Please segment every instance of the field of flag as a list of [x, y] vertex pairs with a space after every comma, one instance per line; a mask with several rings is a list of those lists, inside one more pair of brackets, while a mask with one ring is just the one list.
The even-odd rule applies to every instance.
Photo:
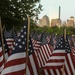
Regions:
[[[59, 36], [57, 35], [52, 34], [50, 35], [43, 32], [44, 33], [38, 34], [36, 31], [29, 35], [28, 46], [28, 50], [27, 47], [27, 37], [28, 31], [27, 33], [28, 25], [28, 21], [26, 21], [24, 26], [22, 30], [19, 33], [19, 37], [17, 34], [15, 30], [11, 30], [7, 31], [5, 28], [1, 31], [0, 36], [0, 75], [75, 75], [75, 36], [68, 36], [66, 33], [66, 38], [64, 38], [64, 34]], [[26, 55], [27, 53], [28, 55], [28, 56]]]

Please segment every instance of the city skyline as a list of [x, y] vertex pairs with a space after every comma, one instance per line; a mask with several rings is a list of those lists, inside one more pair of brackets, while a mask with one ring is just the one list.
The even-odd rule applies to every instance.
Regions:
[[63, 22], [65, 19], [65, 21], [71, 17], [72, 16], [74, 16], [75, 18], [75, 9], [74, 11], [75, 3], [74, 5], [75, 1], [75, 0], [65, 0], [67, 1], [63, 0], [56, 0], [58, 1], [52, 0], [41, 0], [41, 4], [43, 5], [43, 11], [41, 11], [41, 15], [40, 13], [39, 18], [41, 18], [45, 15], [47, 15], [49, 18], [50, 19], [58, 18], [59, 14], [59, 6], [61, 6], [61, 12], [60, 17]]

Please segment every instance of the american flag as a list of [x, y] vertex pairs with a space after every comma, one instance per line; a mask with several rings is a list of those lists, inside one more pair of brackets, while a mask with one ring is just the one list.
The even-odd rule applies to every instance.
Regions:
[[[3, 37], [2, 39], [0, 34], [0, 74], [3, 68], [4, 68], [4, 64], [10, 54], [9, 54], [9, 49], [8, 47], [4, 35], [2, 35]], [[4, 49], [4, 52], [3, 52]], [[2, 40], [3, 39], [3, 41]], [[4, 47], [2, 48], [2, 47]], [[1, 34], [1, 33], [0, 33]], [[3, 45], [3, 46], [2, 46]], [[5, 53], [4, 52], [5, 52]], [[4, 55], [5, 54], [5, 55]], [[5, 59], [4, 59], [5, 58]]]
[[65, 56], [65, 60], [63, 68], [63, 71], [64, 75], [75, 75], [75, 62], [74, 64], [72, 53], [71, 52], [69, 53]]
[[64, 75], [75, 75], [75, 71], [74, 73], [75, 69], [74, 62], [73, 60], [72, 51], [69, 44], [68, 39], [67, 37], [65, 43], [66, 41], [65, 45], [66, 43], [65, 49], [66, 53], [64, 65]]
[[10, 51], [11, 54], [11, 52], [13, 47], [14, 41], [13, 36], [13, 32], [11, 30], [9, 31], [4, 30], [4, 36], [6, 40], [8, 47]]
[[[69, 43], [68, 43], [68, 39], [66, 38], [66, 39], [64, 43], [63, 42], [64, 40], [62, 41], [63, 38], [61, 40], [61, 43], [59, 42], [59, 45], [57, 45], [57, 48], [61, 50], [63, 49], [65, 52], [61, 53], [61, 54], [59, 53], [60, 51], [57, 52], [57, 53], [53, 53], [51, 58], [51, 56], [47, 63], [46, 63], [45, 67], [46, 69], [50, 69], [51, 68], [51, 69], [54, 69], [55, 68], [55, 69], [57, 68], [57, 69], [60, 69], [60, 70], [62, 69], [63, 71], [62, 71], [63, 75], [75, 75], [75, 72], [74, 71], [75, 71], [75, 66], [73, 61], [73, 57], [72, 57], [71, 49], [70, 49]], [[56, 50], [54, 52], [57, 51]], [[60, 40], [59, 40], [60, 41]], [[59, 53], [59, 54], [58, 54]], [[59, 54], [60, 54], [60, 55]]]
[[0, 36], [0, 74], [1, 72], [2, 71], [4, 67], [4, 63], [5, 61], [4, 60], [2, 48], [2, 41]]
[[75, 47], [71, 46], [72, 53], [74, 62], [75, 62]]
[[46, 70], [42, 68], [45, 64], [48, 59], [51, 55], [52, 52], [50, 44], [49, 45], [44, 35], [42, 35], [41, 40], [42, 38], [41, 43], [41, 45], [38, 50], [35, 51], [35, 55], [36, 54], [39, 65], [39, 68], [42, 75], [51, 75], [55, 72], [57, 71], [51, 70]]
[[44, 35], [42, 37], [41, 45], [39, 49], [38, 50], [37, 52], [36, 50], [36, 55], [39, 62], [39, 66], [42, 67], [43, 67], [46, 62], [50, 56], [51, 54], [51, 52], [49, 44], [48, 44], [46, 39]]
[[5, 57], [6, 61], [10, 55], [10, 51], [7, 44], [4, 34], [4, 30], [3, 32], [3, 43], [4, 41], [3, 45], [4, 43], [3, 47], [4, 46]]
[[36, 31], [32, 37], [32, 42], [34, 50], [38, 50], [40, 47], [41, 42], [38, 40], [38, 35]]
[[[27, 37], [26, 39], [27, 33], [27, 27], [28, 23], [26, 20], [26, 22], [23, 29], [21, 30], [20, 35], [18, 39], [18, 41], [16, 41], [15, 47], [14, 47], [12, 52], [9, 58], [8, 59], [6, 65], [5, 63], [5, 67], [2, 72], [1, 75], [24, 75], [25, 73], [25, 71], [26, 67], [25, 69], [26, 65], [26, 43]], [[36, 58], [34, 54], [34, 50], [33, 49], [31, 40], [29, 40], [29, 46], [28, 51], [29, 57], [28, 58], [28, 62], [26, 74], [29, 75], [39, 75], [38, 72], [38, 67], [36, 63], [37, 62], [35, 58]]]
[[17, 33], [15, 29], [13, 29], [13, 36], [14, 42], [16, 42], [18, 38]]
[[47, 42], [49, 43], [50, 41], [50, 37], [46, 37]]
[[62, 68], [63, 64], [64, 64], [65, 56], [65, 41], [63, 36], [62, 36], [59, 41], [56, 47], [56, 48], [53, 52], [51, 56], [45, 65], [45, 68], [48, 69], [58, 69]]

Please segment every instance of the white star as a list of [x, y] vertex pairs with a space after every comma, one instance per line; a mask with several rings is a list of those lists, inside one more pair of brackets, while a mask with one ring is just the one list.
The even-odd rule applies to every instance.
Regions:
[[68, 45], [68, 44], [69, 43], [65, 44]]
[[28, 46], [31, 47], [31, 45]]
[[25, 44], [25, 42], [22, 42], [22, 44]]
[[60, 44], [59, 45], [60, 47]]
[[32, 50], [31, 51], [32, 53]]
[[20, 31], [23, 32], [23, 30]]
[[26, 26], [23, 27], [26, 28]]
[[19, 47], [20, 48], [22, 48], [21, 44]]
[[58, 46], [57, 47], [58, 49]]
[[15, 50], [15, 48], [12, 49]]
[[30, 51], [30, 49], [27, 50]]
[[26, 37], [25, 40], [26, 42]]
[[63, 39], [62, 37], [61, 40]]
[[19, 43], [14, 44], [17, 46], [18, 44]]
[[62, 45], [62, 42], [61, 43]]
[[26, 34], [26, 32], [23, 33]]
[[22, 39], [17, 40], [20, 42], [21, 40]]
[[24, 38], [24, 35], [22, 35], [21, 38]]
[[62, 49], [62, 46], [61, 47]]
[[67, 40], [66, 41], [67, 43]]

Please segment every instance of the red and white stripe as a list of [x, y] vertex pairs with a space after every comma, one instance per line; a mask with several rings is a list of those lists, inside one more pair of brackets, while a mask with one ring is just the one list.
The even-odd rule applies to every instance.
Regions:
[[50, 45], [48, 44], [46, 44], [42, 46], [38, 49], [40, 50], [35, 51], [37, 58], [37, 59], [39, 63], [39, 67], [43, 67], [44, 66], [46, 62], [49, 58], [50, 57], [52, 52], [50, 48]]
[[[2, 75], [24, 75], [25, 73], [26, 60], [26, 56], [24, 52], [22, 53], [18, 53], [11, 55], [8, 59], [4, 69], [3, 70], [1, 74]], [[39, 73], [37, 61], [34, 53], [28, 57], [28, 63], [27, 74], [30, 75], [39, 75]]]
[[36, 40], [32, 38], [33, 39], [31, 39], [32, 41], [33, 47], [37, 41]]
[[63, 70], [64, 74], [65, 75], [75, 75], [75, 67], [72, 55], [72, 53], [67, 53], [69, 54], [66, 54], [65, 58], [64, 71]]
[[25, 68], [25, 61], [26, 63], [25, 58], [26, 57], [25, 53], [18, 53], [14, 54], [10, 56], [9, 57], [5, 66], [5, 67], [2, 72], [1, 75], [18, 75], [22, 73], [22, 75], [24, 74]]
[[7, 39], [6, 40], [7, 44], [10, 51], [10, 54], [13, 48], [14, 43], [14, 39], [10, 38], [9, 38]]
[[47, 37], [46, 39], [49, 44], [50, 42], [50, 37]]
[[49, 70], [45, 69], [44, 69], [42, 73], [44, 75], [62, 75], [62, 70], [60, 69], [47, 69]]
[[40, 43], [42, 42], [32, 39], [33, 48], [34, 50], [38, 50], [40, 47]]
[[75, 47], [71, 47], [73, 58], [73, 59], [75, 63]]
[[3, 69], [4, 67], [4, 60], [3, 56], [2, 47], [0, 47], [0, 74]]
[[26, 73], [28, 74], [26, 75], [39, 75], [39, 66], [34, 52], [33, 54], [29, 56], [28, 61], [28, 68]]
[[51, 56], [48, 60], [47, 63], [46, 63], [44, 68], [47, 69], [58, 69], [62, 68], [63, 64], [64, 64], [65, 56], [65, 50], [54, 50]]
[[[52, 47], [48, 44], [41, 46], [41, 48], [39, 50], [35, 51], [39, 64], [39, 67], [43, 69], [42, 70], [41, 73], [43, 75], [61, 75], [62, 72], [61, 69], [47, 69], [42, 68], [42, 67], [46, 64], [47, 61], [50, 57], [53, 51], [51, 48]], [[41, 70], [41, 69], [40, 69], [40, 70]]]
[[[39, 65], [40, 70], [41, 70], [41, 74], [44, 75], [57, 75], [55, 74], [60, 75], [60, 71], [56, 69], [57, 70], [50, 69], [48, 70], [41, 67], [43, 67], [44, 66], [51, 55], [53, 50], [52, 49], [50, 45], [48, 44], [41, 46], [40, 49], [35, 51], [35, 55], [36, 54]], [[40, 69], [42, 68], [42, 70]]]

